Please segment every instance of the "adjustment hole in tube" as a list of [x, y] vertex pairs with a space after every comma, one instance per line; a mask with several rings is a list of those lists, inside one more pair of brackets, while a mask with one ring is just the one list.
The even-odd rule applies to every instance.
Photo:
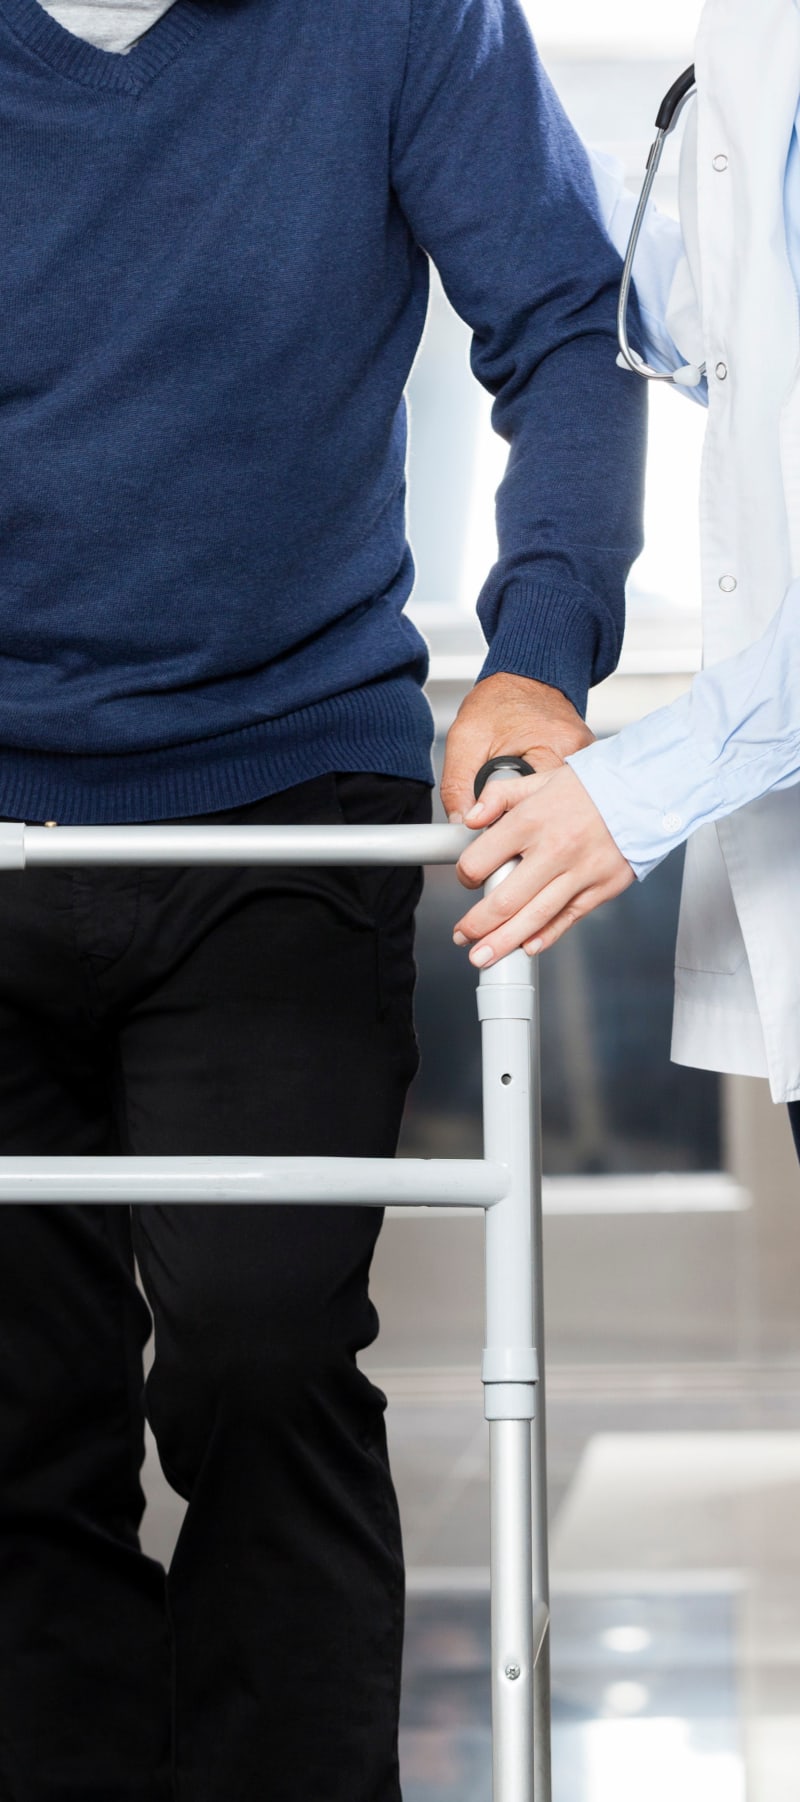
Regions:
[[503, 1085], [507, 1085], [511, 1083], [513, 1079], [511, 1073], [504, 1073], [501, 1077], [501, 1082]]

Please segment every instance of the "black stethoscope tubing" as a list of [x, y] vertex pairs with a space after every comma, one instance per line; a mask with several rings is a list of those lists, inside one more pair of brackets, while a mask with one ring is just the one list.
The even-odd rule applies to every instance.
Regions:
[[646, 379], [688, 386], [697, 386], [705, 370], [687, 364], [672, 372], [661, 372], [650, 367], [631, 347], [628, 336], [627, 323], [630, 292], [635, 258], [647, 208], [660, 164], [665, 142], [677, 123], [684, 106], [696, 87], [695, 69], [693, 64], [677, 78], [662, 101], [656, 120], [656, 136], [648, 155], [645, 178], [632, 226], [624, 263], [617, 314], [620, 364]]

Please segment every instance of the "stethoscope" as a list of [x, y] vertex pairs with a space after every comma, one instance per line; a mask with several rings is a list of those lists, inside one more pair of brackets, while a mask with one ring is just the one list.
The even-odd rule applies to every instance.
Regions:
[[651, 368], [630, 345], [627, 328], [627, 318], [634, 263], [646, 212], [666, 141], [676, 124], [684, 106], [696, 87], [695, 69], [692, 64], [675, 82], [662, 101], [656, 120], [656, 137], [649, 152], [644, 183], [634, 218], [624, 264], [618, 305], [617, 326], [620, 351], [618, 358], [620, 365], [649, 380], [672, 383], [686, 387], [697, 387], [705, 374], [705, 365], [686, 364], [666, 373]]

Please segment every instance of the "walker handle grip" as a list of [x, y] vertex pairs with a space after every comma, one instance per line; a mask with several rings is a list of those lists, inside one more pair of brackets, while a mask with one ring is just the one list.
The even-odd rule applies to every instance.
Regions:
[[490, 759], [479, 769], [474, 779], [474, 794], [477, 802], [487, 782], [495, 776], [527, 776], [535, 773], [533, 766], [522, 757], [511, 754], [506, 754]]

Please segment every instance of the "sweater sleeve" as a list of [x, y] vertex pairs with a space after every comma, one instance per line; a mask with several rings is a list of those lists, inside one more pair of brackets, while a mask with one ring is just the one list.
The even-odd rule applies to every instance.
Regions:
[[767, 793], [800, 783], [800, 582], [794, 582], [764, 635], [743, 651], [700, 672], [686, 696], [566, 759], [597, 807], [621, 851], [640, 880], [701, 825], [713, 823]]
[[624, 623], [624, 583], [640, 545], [645, 428], [645, 386], [617, 368], [615, 315], [621, 265], [600, 224], [596, 193], [588, 159], [543, 70], [517, 0], [411, 0], [407, 61], [394, 124], [393, 177], [396, 193], [417, 241], [437, 265], [449, 299], [473, 331], [472, 370], [495, 398], [492, 423], [511, 448], [497, 500], [499, 557], [479, 596], [479, 614], [490, 648], [481, 676], [507, 670], [560, 688], [583, 712], [589, 685], [607, 676], [617, 663]]

